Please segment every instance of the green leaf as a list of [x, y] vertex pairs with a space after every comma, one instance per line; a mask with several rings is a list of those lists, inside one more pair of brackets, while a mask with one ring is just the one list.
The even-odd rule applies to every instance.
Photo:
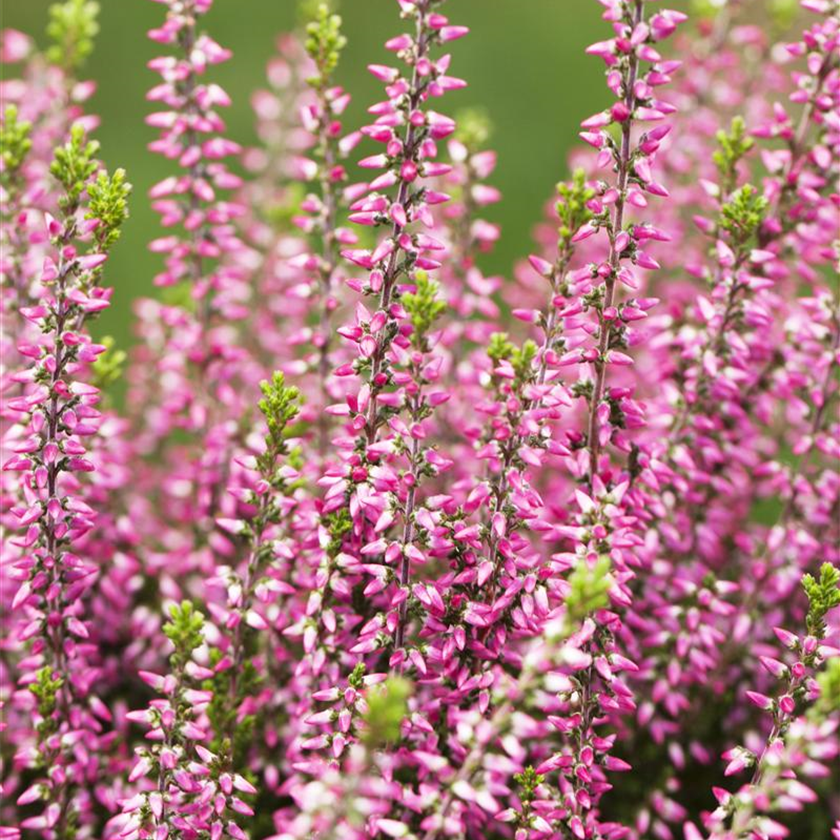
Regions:
[[259, 401], [258, 406], [265, 418], [268, 429], [265, 439], [267, 452], [261, 457], [260, 469], [264, 472], [272, 470], [277, 457], [286, 452], [287, 427], [300, 411], [301, 398], [299, 390], [293, 386], [286, 386], [284, 374], [277, 370], [270, 381], [264, 381], [259, 384], [264, 397]]
[[492, 133], [492, 123], [486, 110], [482, 108], [465, 108], [458, 112], [455, 117], [457, 128], [454, 136], [472, 153], [482, 148], [488, 141]]
[[65, 145], [56, 148], [50, 168], [51, 174], [57, 179], [64, 189], [65, 195], [59, 199], [59, 205], [66, 213], [74, 212], [78, 205], [81, 194], [87, 187], [88, 182], [99, 167], [95, 157], [99, 150], [99, 143], [95, 141], [88, 141], [82, 124], [76, 123], [71, 127], [69, 140]]
[[826, 631], [825, 617], [830, 610], [840, 605], [840, 571], [830, 563], [826, 562], [821, 565], [819, 581], [809, 574], [805, 574], [802, 579], [802, 584], [809, 601], [809, 608], [806, 620], [806, 626], [808, 634], [819, 639], [824, 639]]
[[534, 363], [538, 353], [538, 346], [533, 340], [526, 340], [520, 348], [515, 348], [511, 357], [511, 363], [517, 376], [517, 380], [521, 383], [528, 382], [533, 378], [535, 372]]
[[108, 250], [120, 237], [121, 227], [129, 215], [128, 208], [128, 198], [133, 186], [125, 180], [125, 171], [118, 168], [110, 178], [107, 172], [101, 171], [95, 181], [87, 186], [89, 202], [86, 218], [99, 220], [99, 224], [95, 231], [95, 236], [102, 250]]
[[540, 784], [544, 783], [544, 776], [536, 773], [535, 769], [529, 765], [520, 773], [514, 775], [514, 779], [520, 787], [522, 791], [520, 799], [530, 802], [536, 797], [536, 790]]
[[426, 349], [427, 343], [427, 334], [435, 322], [446, 310], [446, 303], [438, 297], [440, 289], [437, 282], [429, 278], [427, 272], [418, 269], [415, 278], [415, 292], [406, 294], [402, 298], [403, 305], [410, 317], [414, 330], [412, 338], [416, 345], [422, 349]]
[[721, 176], [722, 195], [727, 196], [735, 186], [737, 178], [737, 165], [753, 146], [755, 142], [746, 135], [746, 126], [742, 117], [736, 116], [732, 120], [729, 132], [721, 130], [717, 132], [716, 137], [719, 147], [713, 154], [713, 159]]
[[390, 677], [383, 683], [371, 690], [366, 697], [368, 709], [364, 717], [368, 727], [365, 738], [370, 746], [383, 746], [399, 739], [402, 720], [408, 715], [408, 699], [411, 695], [412, 685], [408, 680], [400, 677]]
[[340, 508], [321, 517], [321, 522], [329, 535], [330, 540], [325, 550], [327, 554], [330, 558], [335, 558], [341, 551], [345, 537], [353, 530], [353, 520], [347, 508]]
[[487, 352], [488, 357], [496, 364], [504, 360], [510, 359], [514, 352], [514, 345], [510, 342], [506, 333], [499, 332], [491, 334]]
[[817, 713], [831, 714], [840, 711], [840, 658], [835, 657], [827, 661], [823, 672], [817, 675], [816, 679], [820, 690], [820, 695], [816, 705]]
[[718, 222], [721, 228], [730, 233], [736, 245], [745, 245], [758, 230], [765, 217], [768, 206], [768, 199], [750, 184], [746, 184], [731, 194], [731, 198], [722, 205]]
[[126, 352], [116, 347], [114, 337], [106, 336], [100, 341], [107, 349], [98, 355], [91, 366], [92, 376], [92, 384], [100, 390], [105, 391], [121, 378], [127, 358]]
[[53, 44], [46, 51], [47, 58], [51, 63], [60, 67], [71, 75], [81, 68], [93, 50], [95, 37], [99, 31], [97, 19], [100, 8], [98, 3], [91, 0], [66, 0], [66, 2], [54, 3], [49, 9], [49, 20], [46, 31]]
[[32, 146], [31, 135], [31, 123], [19, 120], [17, 108], [13, 105], [8, 105], [5, 110], [0, 128], [0, 155], [3, 165], [0, 180], [4, 188], [8, 190], [16, 181], [22, 166]]
[[307, 25], [306, 32], [305, 49], [316, 65], [316, 74], [306, 80], [315, 89], [322, 90], [329, 86], [331, 76], [338, 64], [340, 53], [348, 41], [341, 33], [341, 17], [332, 13], [326, 3], [321, 3], [316, 12], [314, 20]]
[[583, 169], [579, 168], [574, 171], [571, 182], [562, 182], [557, 185], [558, 199], [555, 206], [560, 222], [558, 230], [561, 249], [571, 245], [571, 240], [580, 228], [593, 217], [593, 213], [588, 209], [587, 204], [595, 195], [595, 190], [586, 184], [586, 176]]
[[170, 620], [163, 626], [163, 632], [175, 647], [170, 659], [174, 670], [181, 670], [189, 660], [193, 653], [203, 642], [204, 615], [196, 609], [190, 601], [184, 601], [179, 605], [173, 605], [170, 611]]
[[593, 567], [583, 560], [574, 569], [568, 580], [570, 591], [566, 598], [567, 618], [570, 626], [578, 626], [582, 620], [597, 610], [604, 609], [609, 605], [609, 598], [611, 562], [607, 555], [600, 555]]
[[53, 679], [51, 668], [45, 666], [36, 672], [36, 680], [29, 685], [29, 690], [38, 700], [38, 710], [41, 717], [48, 718], [54, 712], [57, 704], [57, 695], [63, 684], [63, 680], [60, 676]]

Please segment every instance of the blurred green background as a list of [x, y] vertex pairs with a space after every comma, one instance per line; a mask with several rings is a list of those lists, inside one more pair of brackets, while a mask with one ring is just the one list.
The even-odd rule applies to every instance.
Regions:
[[[469, 25], [472, 34], [450, 45], [453, 56], [451, 74], [468, 79], [469, 88], [449, 94], [440, 106], [449, 115], [466, 106], [483, 106], [495, 126], [490, 145], [499, 151], [499, 166], [491, 180], [504, 193], [504, 202], [491, 208], [487, 215], [502, 224], [502, 240], [483, 266], [487, 272], [509, 274], [512, 262], [529, 251], [530, 232], [557, 180], [566, 176], [566, 158], [581, 120], [607, 101], [601, 61], [583, 54], [586, 44], [609, 36], [595, 0], [453, 0], [443, 8], [454, 23]], [[171, 163], [145, 150], [154, 133], [142, 120], [152, 108], [143, 97], [156, 78], [144, 65], [162, 49], [146, 39], [146, 31], [164, 20], [164, 6], [147, 0], [101, 0], [100, 31], [94, 53], [80, 76], [97, 80], [99, 89], [88, 108], [103, 118], [98, 135], [107, 167], [124, 166], [136, 190], [131, 205], [132, 217], [113, 256], [109, 278], [115, 289], [114, 305], [96, 325], [98, 334], [112, 334], [123, 347], [132, 341], [131, 299], [154, 293], [151, 281], [161, 262], [146, 250], [146, 243], [159, 234], [159, 225], [144, 196], [150, 185], [172, 172]], [[264, 83], [266, 62], [274, 52], [275, 36], [297, 24], [297, 0], [217, 0], [204, 25], [218, 42], [234, 51], [234, 60], [211, 69], [208, 75], [225, 87], [235, 102], [227, 112], [228, 136], [246, 145], [256, 142], [249, 94]], [[404, 29], [395, 0], [343, 0], [339, 7], [348, 41], [336, 78], [354, 95], [345, 123], [348, 130], [362, 124], [365, 108], [382, 97], [382, 86], [365, 70], [367, 64], [393, 60], [381, 44]], [[2, 26], [23, 30], [43, 45], [49, 0], [0, 0]], [[357, 158], [373, 152], [365, 143], [356, 149]]]

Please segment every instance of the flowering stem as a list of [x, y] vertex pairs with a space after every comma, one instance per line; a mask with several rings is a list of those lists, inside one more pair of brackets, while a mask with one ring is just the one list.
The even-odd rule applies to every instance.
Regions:
[[[234, 709], [238, 702], [237, 690], [239, 673], [242, 666], [245, 649], [244, 629], [246, 625], [246, 616], [253, 603], [255, 585], [262, 570], [263, 565], [260, 561], [263, 545], [263, 536], [270, 504], [267, 494], [261, 498], [259, 510], [255, 518], [254, 534], [252, 538], [245, 576], [242, 586], [239, 620], [236, 625], [231, 643], [231, 673], [229, 689], [230, 703]], [[226, 735], [229, 739], [234, 733], [229, 730]], [[235, 725], [236, 721], [232, 718], [231, 725]]]
[[[502, 733], [516, 711], [516, 707], [513, 701], [508, 701], [499, 706], [490, 718], [487, 729], [483, 731], [480, 743], [476, 743], [465, 758], [436, 811], [442, 822], [446, 817], [455, 799], [454, 789], [460, 782], [470, 782], [479, 768], [481, 762], [487, 753], [487, 747]], [[536, 674], [533, 667], [524, 667], [517, 680], [515, 693], [524, 697], [531, 687]], [[443, 825], [427, 829], [421, 840], [434, 840], [442, 830]]]
[[[323, 169], [321, 177], [321, 188], [324, 213], [320, 276], [322, 297], [319, 322], [320, 338], [321, 343], [318, 352], [318, 367], [322, 400], [322, 407], [329, 403], [330, 354], [332, 343], [331, 312], [329, 298], [332, 290], [333, 280], [338, 264], [338, 251], [335, 233], [337, 223], [338, 195], [330, 175], [335, 165], [335, 151], [331, 142], [326, 138], [323, 145], [324, 151]], [[329, 418], [325, 411], [320, 411], [318, 424], [319, 452], [322, 460], [326, 456], [329, 440]], [[325, 123], [329, 118], [328, 104], [322, 92], [319, 98], [322, 114], [319, 124], [319, 130], [325, 137], [328, 127]]]
[[[575, 250], [571, 241], [571, 236], [563, 237], [557, 258], [553, 264], [548, 278], [550, 290], [547, 306], [547, 314], [543, 313], [544, 321], [543, 340], [539, 352], [535, 380], [540, 386], [545, 384], [548, 372], [548, 361], [560, 329], [558, 310], [555, 299], [561, 289], [570, 262]], [[508, 503], [509, 489], [509, 481], [508, 474], [513, 465], [516, 456], [524, 441], [523, 437], [517, 430], [506, 442], [503, 449], [500, 468], [491, 484], [495, 501], [493, 515], [499, 514]], [[493, 565], [493, 574], [490, 600], [492, 601], [499, 569], [498, 549], [500, 536], [493, 530], [489, 547], [489, 560]], [[544, 396], [524, 400], [521, 414], [539, 408], [542, 404]]]
[[[832, 386], [836, 383], [838, 351], [840, 351], [840, 304], [835, 300], [832, 320], [833, 336], [829, 351], [831, 360], [827, 366], [819, 393], [819, 405], [816, 406], [809, 432], [812, 441], [822, 428], [832, 396]], [[798, 494], [797, 485], [797, 478], [804, 474], [813, 455], [815, 448], [813, 444], [800, 457], [791, 474], [791, 491], [778, 521], [783, 525], [789, 522], [794, 513]]]
[[836, 48], [826, 54], [814, 78], [813, 90], [802, 111], [794, 136], [789, 143], [790, 157], [782, 177], [782, 186], [776, 198], [778, 212], [783, 222], [782, 231], [766, 230], [760, 236], [760, 244], [764, 247], [788, 229], [791, 223], [787, 212], [789, 203], [796, 191], [799, 181], [799, 177], [790, 177], [795, 173], [798, 164], [808, 150], [806, 140], [818, 99], [824, 92], [824, 85], [830, 74], [839, 65]]
[[[418, 472], [420, 453], [420, 442], [416, 437], [412, 437], [409, 447], [409, 460], [413, 480], [408, 488], [404, 511], [404, 526], [402, 540], [403, 549], [399, 577], [399, 583], [402, 588], [407, 588], [410, 581], [410, 558], [405, 548], [413, 543], [414, 537], [414, 513]], [[408, 612], [408, 597], [400, 603], [398, 622], [394, 636], [394, 646], [397, 650], [403, 646]], [[422, 397], [419, 393], [412, 400], [411, 409], [412, 421], [417, 423], [422, 403]]]
[[[603, 317], [604, 309], [613, 306], [616, 282], [621, 256], [616, 246], [616, 240], [623, 227], [628, 181], [631, 165], [631, 137], [633, 122], [633, 112], [636, 106], [635, 86], [639, 60], [635, 50], [629, 54], [627, 75], [623, 83], [625, 104], [628, 114], [622, 125], [620, 153], [618, 159], [617, 196], [609, 228], [610, 248], [608, 263], [610, 270], [605, 282], [605, 298], [599, 314], [600, 335], [598, 347], [598, 357], [595, 362], [595, 381], [589, 405], [588, 442], [589, 456], [589, 484], [591, 488], [598, 471], [598, 463], [600, 452], [598, 410], [603, 396], [606, 378], [607, 359], [613, 322]], [[634, 0], [633, 29], [639, 25], [643, 16], [643, 0]]]
[[[196, 15], [191, 0], [188, 0], [184, 14], [188, 20], [178, 32], [178, 41], [189, 67], [186, 77], [181, 83], [180, 92], [184, 100], [184, 113], [187, 117], [186, 148], [194, 148], [198, 142], [198, 135], [192, 122], [201, 114], [195, 98], [197, 83], [197, 74], [190, 58], [196, 42]], [[189, 231], [190, 245], [190, 281], [197, 285], [203, 277], [203, 260], [197, 244], [207, 233], [200, 227]], [[211, 312], [211, 297], [208, 289], [203, 296], [200, 308], [200, 317], [203, 328], [208, 325]], [[204, 175], [204, 163], [199, 158], [188, 167], [189, 180], [193, 184]], [[201, 203], [195, 191], [190, 189], [188, 204], [188, 213], [195, 213], [200, 207]], [[205, 330], [202, 328], [202, 342], [206, 342]]]
[[[370, 378], [371, 392], [366, 425], [367, 444], [371, 445], [376, 441], [380, 420], [378, 416], [378, 395], [384, 385], [382, 373], [382, 367], [390, 342], [390, 333], [386, 326], [377, 341], [372, 358]], [[416, 20], [416, 51], [410, 87], [408, 113], [414, 112], [420, 104], [426, 82], [422, 81], [418, 69], [419, 60], [427, 58], [428, 44], [426, 25], [426, 17], [428, 13], [429, 0], [418, 0]], [[387, 313], [390, 306], [393, 289], [398, 273], [397, 268], [398, 258], [402, 250], [396, 242], [404, 228], [396, 219], [392, 228], [391, 237], [395, 243], [395, 248], [391, 253], [383, 278], [380, 300], [380, 308]], [[404, 156], [407, 161], [415, 160], [418, 152], [415, 125], [409, 120], [406, 130], [404, 144]], [[396, 202], [399, 206], [404, 207], [408, 197], [409, 179], [401, 177]]]

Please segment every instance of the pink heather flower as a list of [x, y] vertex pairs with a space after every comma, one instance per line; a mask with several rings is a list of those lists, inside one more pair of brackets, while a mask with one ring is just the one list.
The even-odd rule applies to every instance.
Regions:
[[[6, 401], [7, 410], [19, 420], [5, 429], [4, 450], [11, 453], [2, 468], [16, 478], [5, 485], [12, 528], [17, 531], [7, 544], [12, 583], [8, 644], [15, 679], [24, 690], [14, 693], [15, 721], [34, 718], [35, 726], [16, 731], [17, 763], [36, 770], [39, 782], [17, 796], [20, 805], [37, 803], [40, 813], [21, 822], [24, 828], [64, 831], [71, 824], [90, 825], [95, 818], [83, 790], [88, 780], [104, 772], [106, 741], [102, 722], [110, 723], [112, 715], [99, 696], [100, 663], [88, 641], [96, 631], [89, 622], [88, 605], [97, 575], [97, 554], [87, 537], [96, 524], [93, 485], [94, 460], [103, 419], [98, 407], [100, 390], [89, 382], [89, 368], [107, 348], [93, 342], [87, 331], [88, 322], [108, 305], [111, 291], [100, 286], [103, 265], [127, 215], [126, 201], [130, 188], [121, 169], [110, 178], [94, 157], [99, 145], [87, 140], [83, 125], [74, 124], [68, 142], [57, 150], [51, 170], [59, 193], [55, 215], [44, 218], [46, 253], [39, 304], [20, 308], [23, 315], [39, 331], [32, 344], [20, 346], [28, 365], [10, 378], [21, 390]], [[78, 739], [87, 739], [94, 761], [88, 762], [73, 748]]]
[[[453, 110], [465, 80], [456, 75], [465, 27], [447, 18], [442, 0], [397, 0], [393, 17], [406, 25], [365, 61], [383, 94], [353, 126], [342, 81], [340, 19], [324, 7], [306, 27], [281, 35], [253, 99], [258, 144], [244, 149], [226, 127], [217, 66], [234, 58], [210, 33], [212, 0], [162, 0], [162, 18], [152, 31], [150, 148], [169, 168], [147, 196], [163, 227], [149, 247], [161, 259], [160, 298], [136, 302], [138, 339], [126, 365], [92, 323], [112, 300], [104, 283], [127, 191], [121, 176], [107, 177], [84, 138], [97, 121], [82, 111], [94, 85], [76, 78], [92, 32], [89, 5], [64, 1], [51, 12], [50, 39], [65, 48], [41, 54], [27, 33], [3, 32], [0, 184], [0, 388], [3, 651], [0, 684], [4, 744], [0, 837], [100, 836], [104, 840], [475, 838], [611, 840], [785, 838], [807, 821], [840, 838], [834, 805], [840, 717], [832, 703], [840, 641], [838, 589], [840, 303], [835, 289], [840, 135], [839, 21], [833, 3], [804, 0], [802, 21], [735, 2], [686, 14], [650, 0], [600, 0], [605, 30], [585, 52], [604, 63], [606, 96], [580, 115], [580, 138], [554, 195], [511, 277], [487, 275], [486, 257], [500, 237], [494, 153], [481, 115]], [[128, 383], [125, 409], [110, 394], [121, 376]], [[697, 779], [720, 778], [705, 796]]]

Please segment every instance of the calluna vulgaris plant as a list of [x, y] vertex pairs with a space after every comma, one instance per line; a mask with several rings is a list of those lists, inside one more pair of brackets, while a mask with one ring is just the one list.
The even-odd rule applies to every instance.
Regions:
[[[227, 135], [214, 66], [232, 57], [204, 28], [212, 0], [161, 0], [149, 124], [165, 176], [148, 194], [164, 230], [148, 247], [161, 258], [158, 298], [137, 301], [138, 344], [126, 352], [93, 325], [121, 284], [107, 264], [136, 196], [121, 168], [109, 173], [98, 158], [97, 119], [83, 110], [95, 86], [79, 77], [98, 31], [96, 2], [65, 0], [52, 6], [44, 52], [23, 32], [4, 30], [0, 174], [2, 463], [1, 838], [149, 840], [445, 840], [822, 840], [840, 833], [840, 13], [834, 0], [693, 2], [674, 12], [654, 0], [602, 0], [605, 38], [586, 50], [605, 67], [606, 94], [581, 121], [581, 143], [511, 281], [483, 274], [483, 257], [501, 234], [484, 210], [500, 200], [484, 112], [458, 112], [458, 43], [469, 31], [443, 15], [444, 0], [397, 0], [388, 57], [368, 66], [384, 90], [364, 126], [343, 126], [350, 95], [341, 86], [342, 20], [325, 5], [306, 4], [311, 22], [279, 38], [264, 88], [253, 96], [260, 147], [245, 149]], [[128, 382], [124, 407], [109, 395], [119, 379]]]

